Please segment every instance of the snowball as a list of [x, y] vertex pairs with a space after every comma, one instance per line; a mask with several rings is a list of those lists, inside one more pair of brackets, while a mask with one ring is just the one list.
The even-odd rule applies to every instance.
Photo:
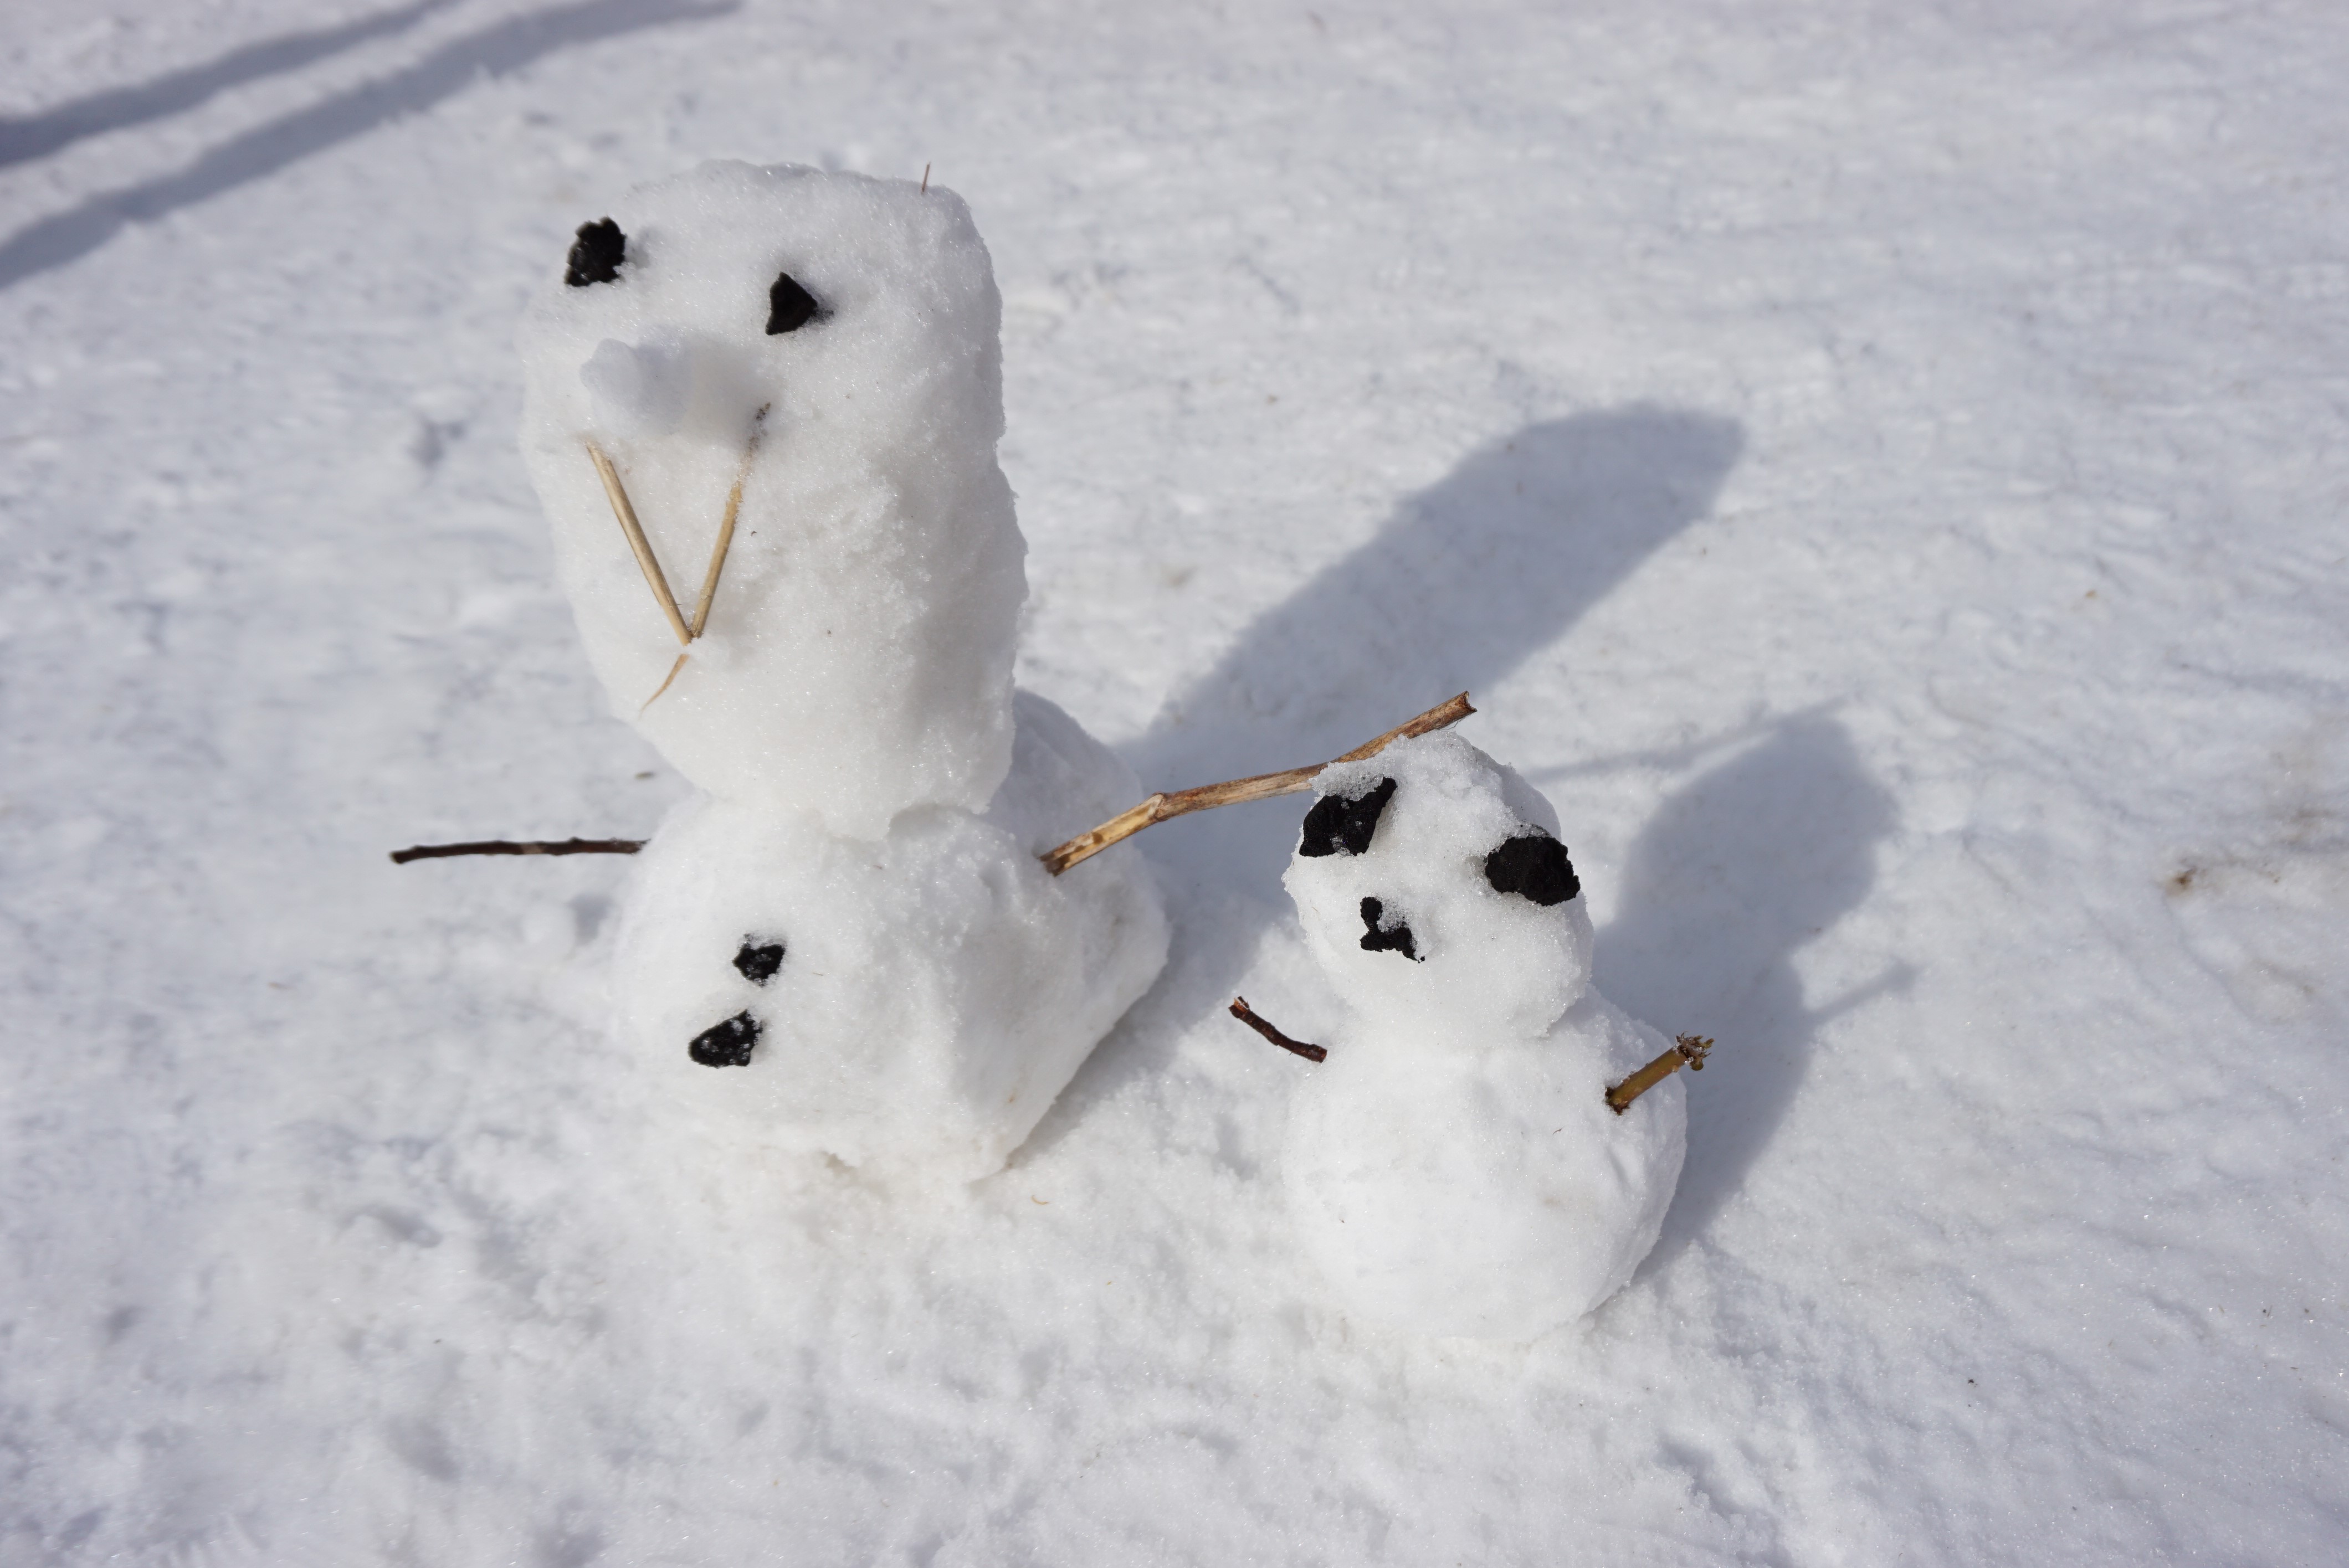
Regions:
[[888, 1181], [914, 1185], [977, 1180], [1002, 1167], [1098, 1041], [1156, 976], [1167, 954], [1168, 925], [1147, 867], [1133, 846], [1119, 846], [1055, 879], [1041, 868], [1040, 852], [1128, 807], [1142, 792], [1129, 769], [1051, 703], [1020, 692], [1012, 768], [984, 817], [936, 806], [907, 810], [878, 841], [833, 836], [815, 814], [696, 796], [677, 809], [638, 858], [617, 944], [615, 985], [622, 1030], [647, 1082], [653, 1111], [679, 1119], [679, 1140], [720, 1161], [768, 1148], [829, 1154]]
[[1555, 814], [1536, 790], [1454, 733], [1444, 732], [1392, 744], [1374, 758], [1324, 769], [1287, 880], [1316, 958], [1350, 1005], [1368, 1022], [1430, 1040], [1477, 1042], [1537, 1036], [1581, 995], [1588, 981], [1592, 931], [1582, 900], [1575, 895], [1544, 903], [1573, 880]]
[[1350, 1312], [1390, 1329], [1425, 1335], [1526, 1340], [1587, 1314], [1622, 1285], [1654, 1243], [1683, 1161], [1686, 1122], [1684, 1088], [1677, 1076], [1642, 1095], [1619, 1118], [1604, 1101], [1605, 1089], [1668, 1047], [1664, 1039], [1590, 992], [1537, 1040], [1506, 1040], [1470, 1049], [1431, 1049], [1423, 1037], [1372, 1027], [1344, 1037], [1307, 1077], [1294, 1098], [1281, 1165], [1290, 1209], [1302, 1243]]
[[670, 435], [681, 427], [689, 409], [693, 387], [693, 359], [681, 343], [649, 342], [634, 346], [606, 337], [580, 369], [580, 378], [588, 394], [593, 428], [605, 436], [625, 438], [649, 438]]
[[[614, 706], [696, 784], [726, 799], [815, 814], [833, 833], [879, 840], [899, 812], [923, 805], [985, 810], [1011, 764], [1011, 658], [1024, 586], [1022, 542], [994, 449], [1002, 430], [999, 297], [987, 253], [961, 201], [943, 189], [793, 168], [715, 162], [626, 195], [574, 246], [568, 274], [553, 263], [519, 334], [525, 375], [523, 454], [553, 528], [557, 568], [588, 653]], [[647, 707], [679, 651], [613, 515], [585, 447], [593, 440], [615, 463], [683, 614], [690, 617], [732, 486], [743, 485], [737, 528], [705, 634], [670, 688]]]

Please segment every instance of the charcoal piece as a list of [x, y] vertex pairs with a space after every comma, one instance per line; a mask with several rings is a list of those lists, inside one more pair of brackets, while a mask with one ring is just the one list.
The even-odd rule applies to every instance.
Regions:
[[1485, 858], [1485, 873], [1488, 883], [1498, 892], [1521, 894], [1540, 906], [1551, 906], [1577, 897], [1580, 885], [1564, 845], [1538, 828], [1530, 828], [1504, 842]]
[[688, 1050], [693, 1062], [714, 1068], [748, 1066], [762, 1026], [747, 1010], [712, 1026], [693, 1039]]
[[608, 217], [580, 225], [569, 252], [564, 280], [567, 286], [577, 287], [616, 281], [618, 268], [625, 259], [626, 242], [624, 233], [613, 220]]
[[1367, 793], [1353, 800], [1334, 794], [1319, 799], [1306, 816], [1298, 853], [1313, 859], [1337, 853], [1358, 855], [1368, 850], [1382, 812], [1396, 790], [1394, 779], [1381, 779]]
[[770, 291], [771, 313], [765, 330], [769, 335], [789, 334], [813, 321], [821, 320], [826, 314], [813, 296], [788, 273], [779, 273]]
[[785, 956], [786, 947], [781, 941], [762, 944], [754, 937], [746, 936], [732, 963], [744, 978], [756, 985], [763, 985], [777, 973]]
[[1360, 911], [1366, 931], [1361, 940], [1361, 949], [1371, 952], [1398, 952], [1415, 962], [1422, 961], [1415, 950], [1415, 939], [1408, 924], [1398, 919], [1391, 928], [1381, 929], [1384, 912], [1382, 902], [1375, 897], [1366, 897], [1361, 901]]

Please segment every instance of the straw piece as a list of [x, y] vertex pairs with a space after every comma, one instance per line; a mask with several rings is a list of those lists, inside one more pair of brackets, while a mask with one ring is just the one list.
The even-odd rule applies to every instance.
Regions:
[[613, 463], [598, 446], [590, 440], [585, 447], [601, 480], [616, 516], [645, 576], [680, 644], [689, 644], [693, 634], [687, 625]]

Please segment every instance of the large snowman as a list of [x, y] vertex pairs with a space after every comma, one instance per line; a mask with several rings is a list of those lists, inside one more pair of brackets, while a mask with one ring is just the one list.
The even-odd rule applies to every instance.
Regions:
[[1352, 1313], [1391, 1328], [1427, 1335], [1526, 1340], [1588, 1313], [1621, 1286], [1654, 1243], [1683, 1159], [1686, 1120], [1682, 1082], [1671, 1078], [1617, 1111], [1608, 1092], [1675, 1047], [1608, 1002], [1589, 984], [1592, 929], [1553, 809], [1516, 774], [1448, 732], [1398, 742], [1373, 758], [1324, 769], [1287, 879], [1314, 956], [1350, 1009], [1350, 1023], [1293, 1099], [1282, 1165], [1289, 1203], [1305, 1246]]
[[1002, 430], [999, 299], [988, 258], [963, 201], [944, 189], [794, 168], [716, 163], [632, 192], [579, 232], [565, 268], [533, 301], [519, 338], [526, 374], [523, 451], [554, 530], [557, 567], [589, 656], [614, 705], [698, 788], [639, 855], [616, 942], [615, 992], [619, 1024], [662, 1096], [719, 1142], [822, 1152], [888, 1179], [969, 1181], [1000, 1168], [1096, 1043], [1163, 967], [1167, 923], [1144, 862], [1126, 845], [1062, 879], [1047, 874], [1038, 854], [1138, 796], [1132, 772], [1052, 705], [1012, 686], [1025, 549], [995, 448]]

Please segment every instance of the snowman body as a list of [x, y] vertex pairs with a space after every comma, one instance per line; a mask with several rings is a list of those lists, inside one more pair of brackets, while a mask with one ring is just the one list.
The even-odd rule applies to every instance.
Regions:
[[[1167, 924], [1147, 867], [1130, 848], [1101, 856], [1100, 875], [1048, 876], [1037, 854], [1128, 805], [1140, 790], [1129, 770], [1051, 704], [1013, 689], [1024, 546], [995, 448], [1002, 430], [999, 297], [987, 253], [961, 201], [944, 189], [801, 169], [714, 163], [630, 193], [578, 236], [566, 273], [534, 298], [519, 335], [526, 378], [522, 449], [553, 529], [557, 573], [612, 706], [698, 786], [640, 853], [621, 915], [613, 988], [619, 1025], [647, 1079], [646, 1104], [681, 1110], [696, 1135], [727, 1147], [820, 1151], [885, 1178], [973, 1180], [1001, 1167], [1092, 1048], [1164, 966]], [[681, 613], [700, 626], [684, 647], [615, 516], [596, 459], [618, 476]]]
[[1610, 1005], [1588, 985], [1592, 931], [1553, 810], [1523, 779], [1449, 732], [1397, 743], [1373, 758], [1325, 769], [1288, 879], [1313, 954], [1350, 1006], [1350, 1021], [1293, 1099], [1283, 1156], [1283, 1181], [1303, 1244], [1350, 1311], [1391, 1329], [1426, 1335], [1526, 1340], [1587, 1314], [1623, 1284], [1655, 1242], [1685, 1153], [1685, 1091], [1671, 1078], [1617, 1116], [1605, 1091], [1668, 1047], [1661, 1035]]

